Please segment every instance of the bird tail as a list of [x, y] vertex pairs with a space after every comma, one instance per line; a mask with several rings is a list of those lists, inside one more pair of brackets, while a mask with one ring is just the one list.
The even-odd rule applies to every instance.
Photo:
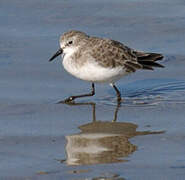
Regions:
[[135, 53], [137, 57], [138, 63], [142, 65], [144, 67], [141, 69], [153, 70], [154, 67], [164, 68], [164, 66], [156, 62], [157, 61], [161, 60], [163, 59], [163, 55], [162, 54], [154, 53], [146, 53], [137, 51], [133, 52]]

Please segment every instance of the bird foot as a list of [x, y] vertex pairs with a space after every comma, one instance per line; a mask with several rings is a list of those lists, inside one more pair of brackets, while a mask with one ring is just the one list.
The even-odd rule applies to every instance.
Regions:
[[66, 103], [70, 103], [74, 102], [74, 98], [75, 100], [74, 96], [71, 96], [67, 98], [63, 101]]
[[120, 102], [122, 101], [122, 98], [121, 97], [117, 97], [117, 102], [121, 103]]
[[75, 97], [71, 96], [70, 97], [65, 99], [58, 102], [56, 103], [59, 104], [73, 104], [74, 102], [74, 98]]

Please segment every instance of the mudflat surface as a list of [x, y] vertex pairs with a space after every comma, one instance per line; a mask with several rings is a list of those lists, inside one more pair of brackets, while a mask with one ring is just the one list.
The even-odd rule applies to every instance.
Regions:
[[[68, 1], [50, 0], [41, 1], [1, 0], [0, 7], [0, 95], [0, 179], [13, 180], [32, 179], [57, 180], [61, 179], [76, 180], [104, 179], [121, 180], [139, 179], [164, 180], [185, 179], [185, 73], [184, 69], [185, 65], [185, 27], [185, 3], [181, 0], [174, 1], [170, 0], [159, 1], [153, 0], [113, 1]], [[108, 85], [96, 85], [96, 97], [79, 99], [75, 105], [57, 104], [57, 102], [71, 95], [89, 92], [90, 84], [74, 78], [64, 71], [59, 58], [51, 63], [47, 61], [59, 47], [58, 39], [62, 33], [72, 29], [81, 30], [91, 35], [110, 38], [120, 41], [133, 48], [145, 51], [162, 53], [165, 57], [162, 63], [166, 68], [153, 71], [139, 71], [134, 74], [124, 78], [116, 84], [122, 93], [123, 101], [119, 108], [116, 102], [115, 93]]]

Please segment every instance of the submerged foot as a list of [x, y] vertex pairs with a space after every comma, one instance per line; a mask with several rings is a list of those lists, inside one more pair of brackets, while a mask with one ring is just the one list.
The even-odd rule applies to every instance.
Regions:
[[121, 96], [118, 96], [117, 98], [117, 102], [120, 103], [122, 100]]
[[70, 103], [74, 101], [75, 97], [73, 96], [71, 96], [67, 98], [63, 101], [66, 103]]
[[67, 98], [58, 102], [56, 103], [58, 104], [62, 104], [60, 103], [64, 104], [63, 103], [69, 104], [73, 104], [74, 103], [74, 99], [76, 99], [72, 96], [71, 96]]

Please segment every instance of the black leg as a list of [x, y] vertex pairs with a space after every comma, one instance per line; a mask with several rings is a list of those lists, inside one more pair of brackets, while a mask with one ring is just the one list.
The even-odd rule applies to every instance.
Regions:
[[65, 102], [67, 102], [65, 103], [70, 102], [76, 99], [77, 98], [85, 97], [89, 96], [93, 96], [95, 93], [95, 86], [93, 82], [92, 84], [92, 88], [91, 93], [87, 94], [79, 95], [73, 96], [71, 96], [63, 101]]
[[120, 102], [121, 100], [121, 94], [117, 87], [113, 84], [112, 83], [112, 87], [115, 89], [117, 96], [117, 101]]
[[121, 101], [119, 101], [121, 100], [117, 101], [117, 105], [114, 113], [114, 120], [113, 118], [112, 122], [116, 122], [117, 120], [117, 116], [119, 109], [121, 105]]

